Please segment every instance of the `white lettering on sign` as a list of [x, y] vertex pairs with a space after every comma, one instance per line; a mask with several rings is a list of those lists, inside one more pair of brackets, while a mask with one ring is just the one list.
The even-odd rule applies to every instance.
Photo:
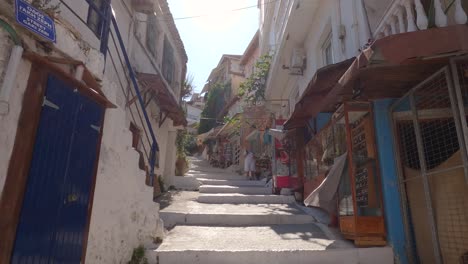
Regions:
[[51, 41], [55, 42], [55, 27], [53, 19], [49, 17], [39, 10], [33, 7], [28, 3], [23, 0], [16, 0], [15, 4], [16, 10], [16, 18], [17, 22], [21, 24], [30, 30], [34, 32]]

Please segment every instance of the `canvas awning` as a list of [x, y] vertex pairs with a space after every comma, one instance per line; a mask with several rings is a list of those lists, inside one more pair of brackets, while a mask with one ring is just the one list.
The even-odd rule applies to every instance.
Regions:
[[173, 120], [175, 126], [181, 126], [179, 125], [187, 126], [187, 121], [184, 112], [182, 108], [169, 90], [170, 89], [165, 83], [162, 76], [159, 74], [137, 73], [137, 78], [142, 87], [142, 90], [150, 90], [154, 92], [153, 98], [161, 110], [162, 112], [166, 113], [169, 118]]
[[313, 104], [310, 99], [318, 100], [319, 98], [324, 97], [343, 75], [349, 67], [354, 62], [355, 58], [351, 58], [342, 62], [326, 66], [317, 70], [312, 79], [309, 83], [300, 100], [296, 105], [293, 113], [291, 116], [290, 120], [297, 120], [301, 122], [310, 118], [310, 116], [307, 110], [309, 106], [308, 104]]
[[[366, 100], [382, 98], [393, 98], [400, 97], [413, 87], [447, 64], [450, 56], [468, 52], [468, 26], [464, 25], [452, 26], [393, 35], [378, 40], [360, 54], [333, 85], [327, 89], [324, 85], [315, 85], [301, 99], [296, 105], [294, 113], [284, 126], [287, 129], [305, 126], [307, 120], [322, 112], [334, 112], [337, 105], [344, 101], [353, 99]], [[323, 78], [333, 81], [337, 76], [331, 74]], [[433, 41], [446, 39], [450, 41]]]

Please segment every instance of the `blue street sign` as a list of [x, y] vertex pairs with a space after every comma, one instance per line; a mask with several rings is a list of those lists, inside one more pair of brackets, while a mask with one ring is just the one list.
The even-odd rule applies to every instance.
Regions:
[[15, 5], [16, 21], [23, 26], [31, 31], [44, 38], [52, 42], [56, 42], [56, 36], [54, 20], [42, 12], [23, 0], [16, 0]]

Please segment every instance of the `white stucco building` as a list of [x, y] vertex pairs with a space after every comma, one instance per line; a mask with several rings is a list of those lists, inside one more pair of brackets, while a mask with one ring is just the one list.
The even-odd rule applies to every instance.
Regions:
[[259, 0], [260, 12], [260, 54], [269, 53], [273, 55], [266, 91], [267, 100], [278, 100], [279, 103], [275, 107], [273, 102], [273, 111], [282, 116], [287, 118], [300, 98], [316, 71], [324, 66], [340, 62], [358, 55], [362, 46], [368, 42], [370, 35], [363, 6], [361, 0], [351, 1], [298, 1], [292, 0], [271, 2]]
[[[351, 0], [309, 1], [289, 0], [272, 2], [260, 0], [260, 53], [270, 52], [273, 58], [266, 89], [267, 100], [278, 100], [284, 102], [268, 109], [284, 123], [284, 129], [290, 133], [297, 169], [289, 175], [299, 180], [305, 197], [325, 186], [329, 173], [316, 173], [314, 162], [325, 160], [325, 152], [315, 152], [317, 142], [328, 151], [330, 135], [336, 136], [334, 129], [346, 122], [346, 148], [349, 169], [344, 179], [349, 179], [354, 210], [360, 209], [361, 194], [371, 193], [368, 188], [363, 192], [355, 191], [363, 186], [355, 171], [358, 166], [355, 161], [357, 145], [362, 142], [353, 132], [366, 118], [370, 128], [366, 133], [366, 145], [375, 148], [364, 155], [378, 162], [377, 177], [382, 214], [366, 214], [365, 217], [374, 217], [382, 224], [374, 225], [364, 223], [361, 212], [341, 212], [344, 203], [338, 202], [338, 225], [342, 234], [356, 243], [371, 233], [381, 236], [385, 245], [392, 247], [396, 263], [456, 263], [466, 259], [468, 238], [464, 229], [466, 210], [465, 202], [467, 172], [457, 168], [466, 168], [466, 151], [468, 128], [466, 124], [466, 100], [468, 47], [465, 40], [468, 33], [468, 1], [420, 0]], [[346, 183], [342, 180], [336, 195], [343, 195]], [[445, 213], [445, 208], [457, 207], [457, 213]], [[416, 161], [416, 166], [411, 167], [409, 159]], [[432, 155], [442, 157], [436, 163]], [[444, 143], [444, 140], [452, 140], [457, 143]], [[438, 116], [439, 111], [447, 111], [444, 115]], [[449, 191], [440, 186], [451, 186]], [[425, 111], [432, 111], [426, 118]], [[443, 204], [448, 195], [451, 199]], [[351, 118], [352, 113], [360, 118]]]
[[[0, 194], [0, 230], [2, 241], [0, 248], [0, 262], [53, 259], [58, 262], [105, 263], [125, 263], [130, 260], [133, 249], [141, 245], [149, 248], [157, 238], [164, 236], [157, 203], [153, 202], [153, 196], [159, 192], [158, 178], [168, 186], [175, 171], [175, 141], [177, 129], [187, 124], [180, 103], [180, 91], [186, 72], [187, 56], [173, 20], [166, 0], [130, 1], [79, 1], [63, 0], [53, 1], [47, 6], [36, 6], [54, 17], [57, 42], [48, 42], [16, 23], [14, 1], [0, 1]], [[34, 16], [43, 16], [40, 11]]]

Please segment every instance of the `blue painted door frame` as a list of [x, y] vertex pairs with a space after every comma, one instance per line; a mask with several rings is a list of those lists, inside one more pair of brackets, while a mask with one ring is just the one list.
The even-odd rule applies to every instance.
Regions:
[[88, 221], [88, 215], [97, 154], [104, 111], [103, 107], [78, 92], [58, 78], [49, 74], [38, 128], [19, 220], [16, 233], [16, 237], [11, 259], [11, 263], [80, 263], [85, 239], [85, 231]]
[[407, 251], [406, 239], [403, 218], [397, 168], [397, 163], [395, 155], [395, 144], [393, 136], [392, 121], [390, 117], [390, 106], [395, 100], [391, 99], [374, 100], [374, 116], [376, 143], [377, 143], [381, 177], [383, 197], [385, 215], [385, 219], [387, 230], [387, 240], [393, 248], [396, 260], [396, 263], [406, 264], [409, 263]]

